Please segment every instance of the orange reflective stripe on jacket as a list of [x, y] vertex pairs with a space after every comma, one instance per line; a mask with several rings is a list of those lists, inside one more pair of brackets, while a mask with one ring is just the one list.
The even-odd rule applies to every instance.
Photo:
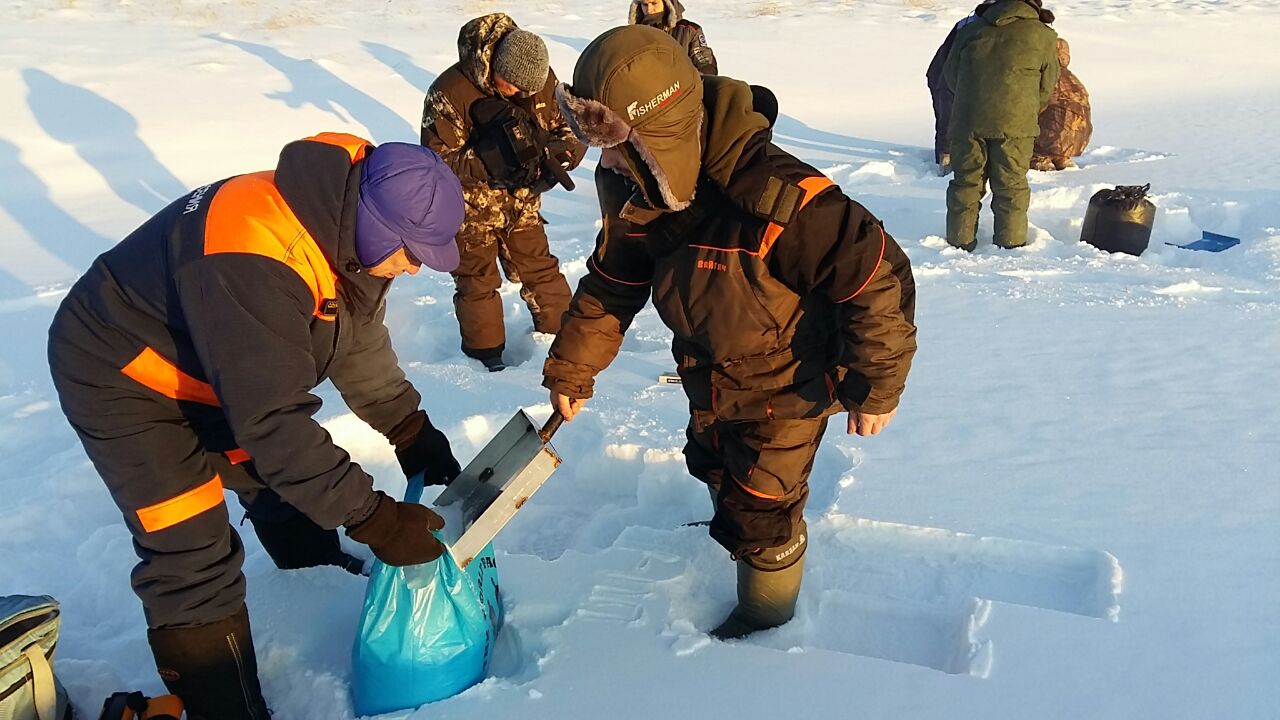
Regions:
[[[333, 310], [325, 303], [336, 298], [337, 275], [316, 242], [285, 201], [274, 182], [274, 171], [265, 171], [233, 177], [220, 187], [211, 201], [205, 228], [205, 254], [232, 253], [256, 254], [283, 262], [305, 282], [313, 296], [315, 317], [333, 321]], [[324, 132], [305, 139], [340, 147], [346, 151], [353, 164], [364, 158], [370, 146], [368, 140], [346, 133]]]
[[[804, 193], [797, 209], [797, 213], [811, 200], [822, 191], [835, 184], [832, 180], [824, 176], [815, 176], [803, 179], [798, 183]], [[784, 230], [783, 226], [771, 222], [767, 227], [760, 247], [759, 256], [763, 257], [767, 255], [772, 246]]]
[[324, 254], [284, 200], [274, 183], [274, 171], [264, 171], [231, 178], [220, 187], [212, 199], [206, 221], [204, 250], [206, 255], [225, 253], [242, 253], [259, 255], [280, 261], [296, 273], [306, 284], [313, 296], [315, 317], [332, 320], [332, 314], [324, 312], [324, 301], [336, 298], [337, 277]]
[[759, 498], [774, 501], [783, 499], [786, 495], [771, 495], [760, 491], [749, 486], [736, 478], [734, 478], [735, 483], [743, 490], [749, 494]]
[[219, 476], [215, 475], [211, 480], [193, 489], [166, 500], [137, 510], [136, 514], [145, 532], [150, 533], [171, 527], [223, 504], [223, 487]]
[[305, 140], [325, 143], [341, 147], [349, 152], [353, 164], [363, 159], [370, 146], [370, 142], [357, 136], [346, 133], [328, 132], [323, 132], [305, 139]]
[[216, 407], [220, 404], [212, 388], [209, 384], [191, 377], [151, 348], [147, 347], [121, 370], [124, 375], [147, 387], [175, 400], [197, 402]]

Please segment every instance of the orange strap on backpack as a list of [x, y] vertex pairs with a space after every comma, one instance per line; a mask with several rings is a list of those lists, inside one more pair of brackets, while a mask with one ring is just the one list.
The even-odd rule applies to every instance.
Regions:
[[150, 698], [136, 692], [116, 692], [104, 702], [99, 720], [181, 720], [184, 709], [181, 699], [174, 695], [168, 695]]

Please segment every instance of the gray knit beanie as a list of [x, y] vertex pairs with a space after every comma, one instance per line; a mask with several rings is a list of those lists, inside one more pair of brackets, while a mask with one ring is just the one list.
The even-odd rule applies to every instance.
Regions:
[[501, 74], [503, 78], [526, 93], [534, 93], [542, 89], [546, 82], [549, 71], [549, 55], [544, 41], [534, 33], [517, 28], [508, 33], [497, 45], [492, 60], [492, 69]]

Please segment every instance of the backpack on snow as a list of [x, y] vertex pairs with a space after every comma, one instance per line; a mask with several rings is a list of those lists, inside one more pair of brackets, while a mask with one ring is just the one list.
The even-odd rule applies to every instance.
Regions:
[[60, 623], [60, 610], [58, 604], [51, 596], [0, 596], [0, 720], [72, 720], [74, 714], [63, 688], [54, 677], [52, 666]]

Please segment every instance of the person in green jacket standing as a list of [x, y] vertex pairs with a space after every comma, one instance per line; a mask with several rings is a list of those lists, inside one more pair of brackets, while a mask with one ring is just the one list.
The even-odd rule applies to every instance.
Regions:
[[955, 95], [948, 132], [954, 176], [947, 191], [947, 242], [968, 252], [975, 248], [978, 216], [987, 180], [991, 185], [995, 244], [1006, 249], [1026, 245], [1030, 189], [1026, 178], [1038, 128], [1038, 113], [1049, 101], [1060, 72], [1056, 49], [1057, 34], [1046, 25], [1055, 19], [1052, 12], [1042, 7], [1042, 0], [998, 0], [984, 9], [978, 20], [960, 29], [944, 66], [944, 78]]

